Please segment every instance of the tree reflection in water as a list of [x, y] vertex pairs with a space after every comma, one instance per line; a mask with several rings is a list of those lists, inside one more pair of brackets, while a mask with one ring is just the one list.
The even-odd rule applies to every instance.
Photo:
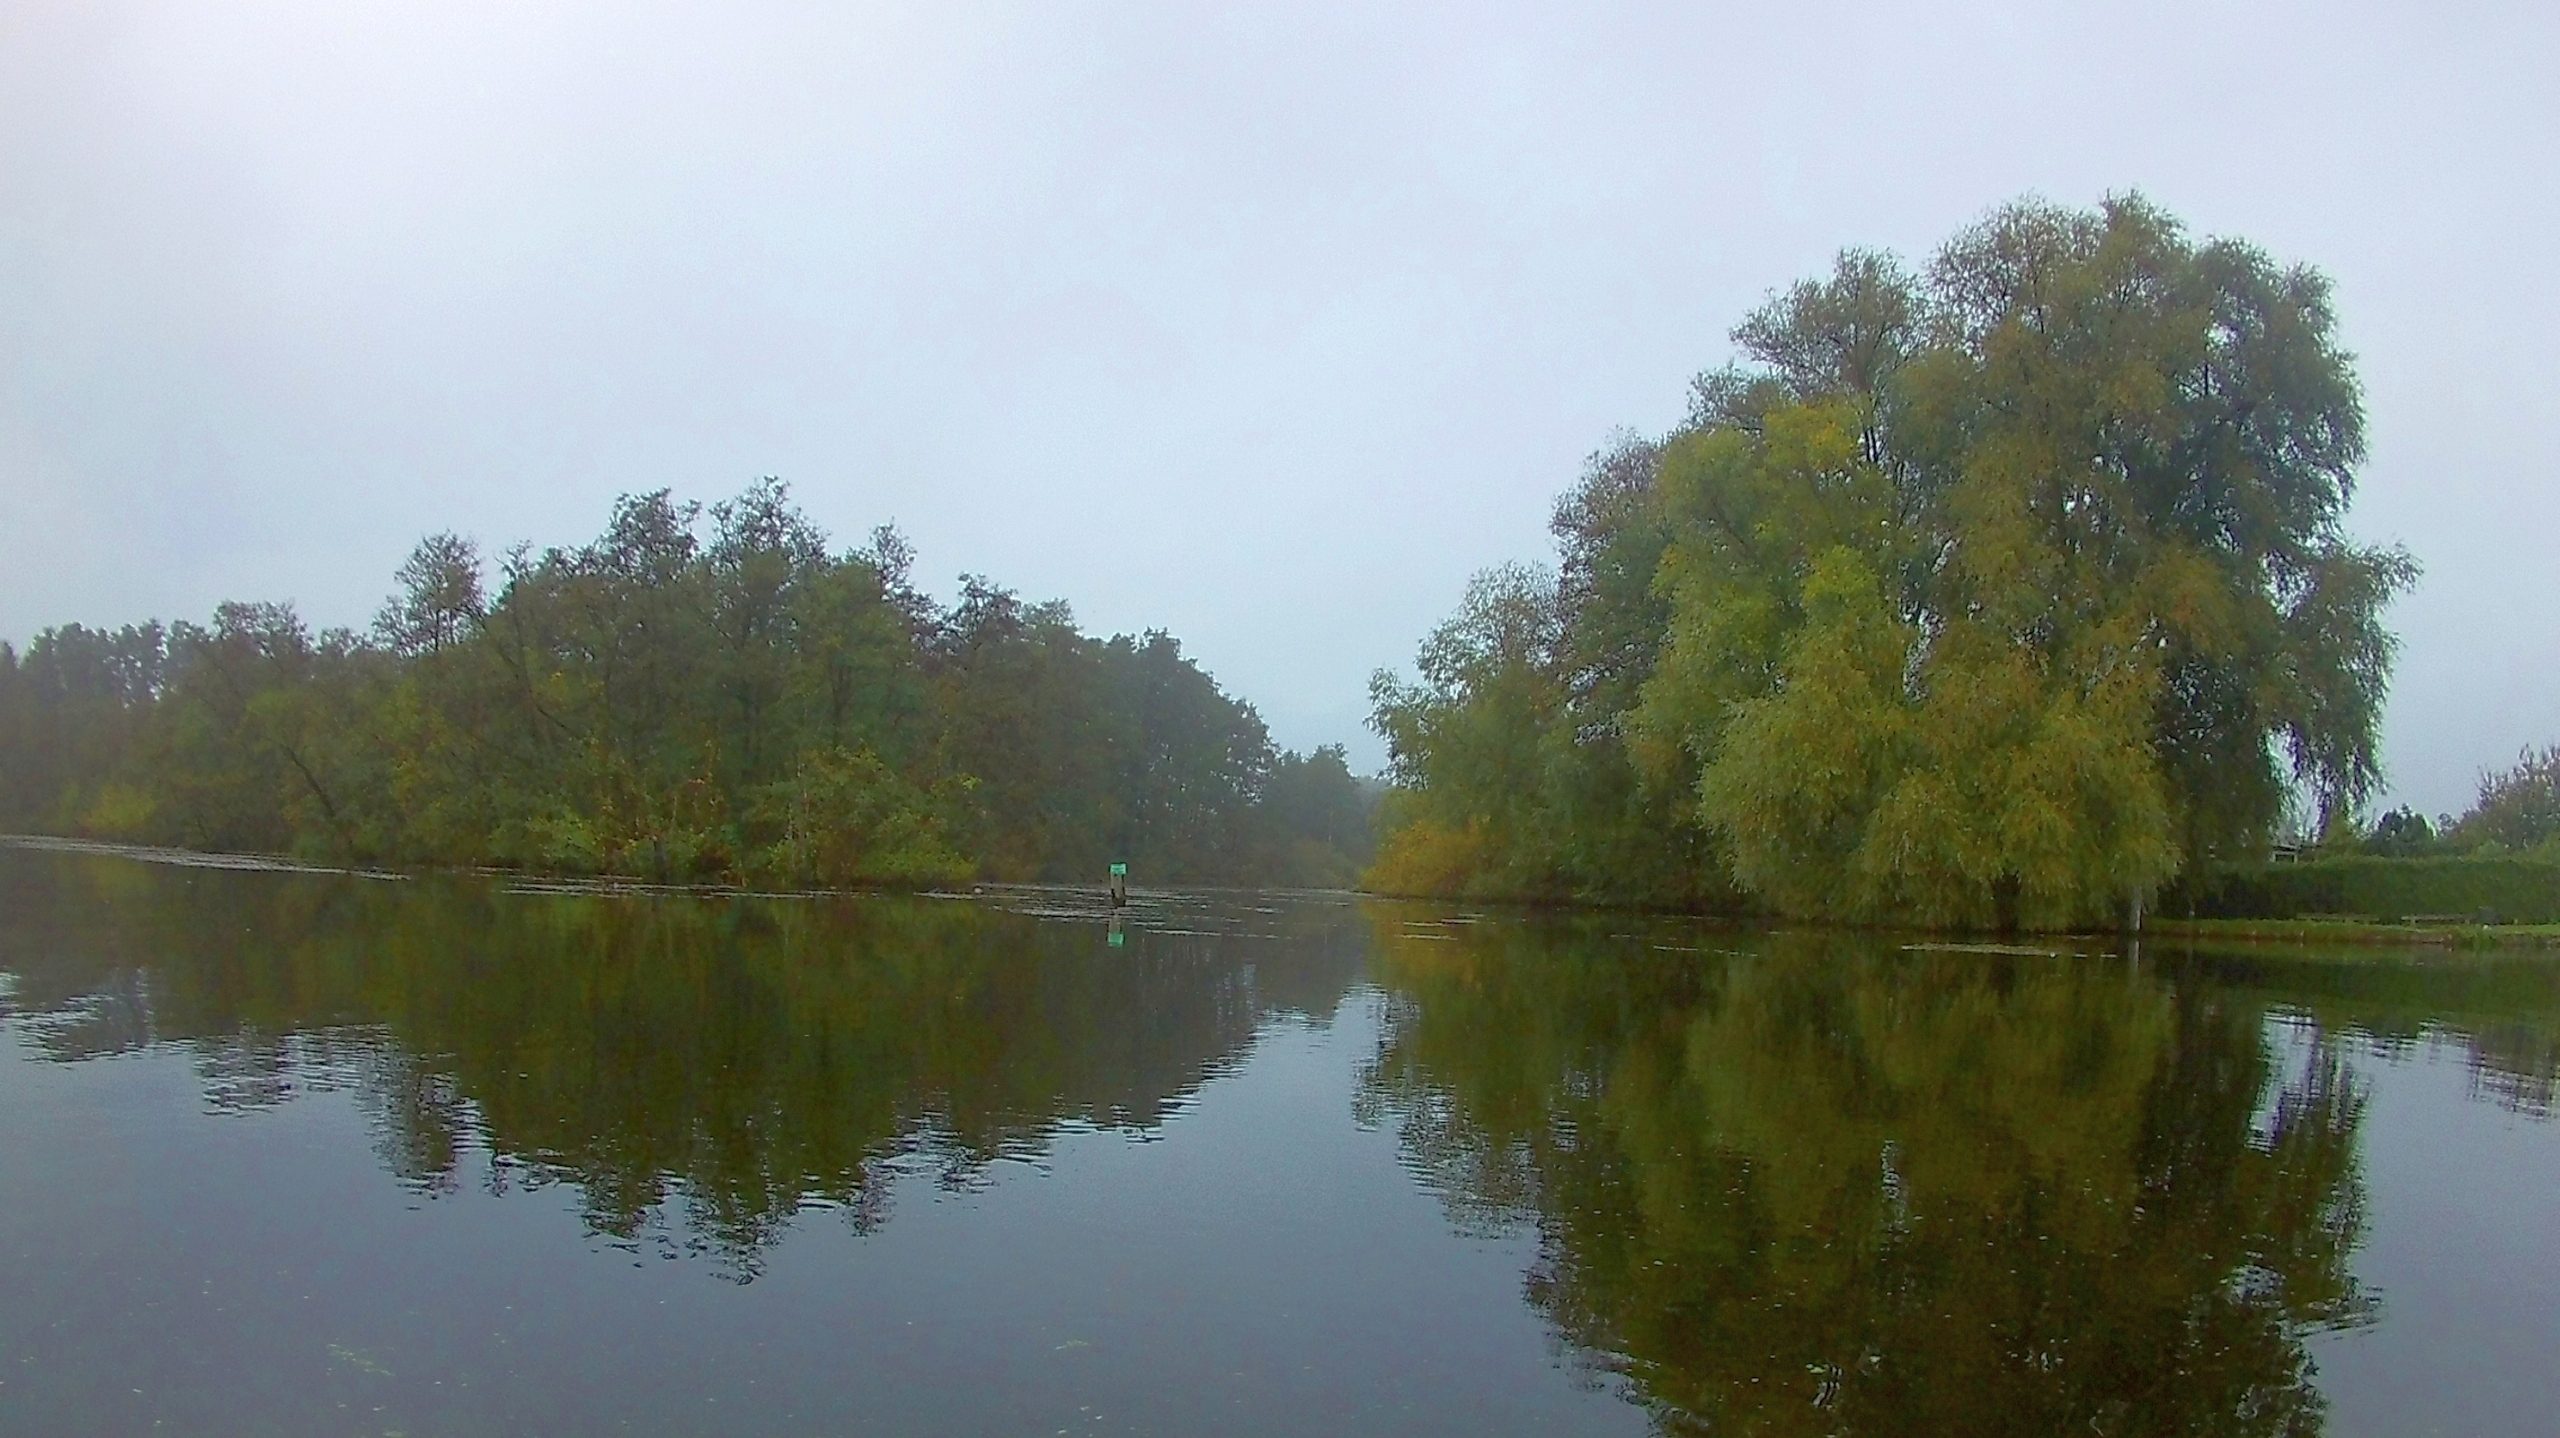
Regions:
[[189, 1049], [215, 1107], [255, 1107], [310, 1089], [355, 1087], [376, 1116], [385, 1164], [423, 1190], [573, 1183], [590, 1229], [624, 1243], [708, 1254], [749, 1279], [790, 1221], [809, 1208], [841, 1209], [864, 1232], [886, 1219], [890, 1176], [922, 1169], [946, 1187], [978, 1184], [999, 1159], [1037, 1159], [1063, 1125], [1152, 1130], [1240, 1056], [1260, 1025], [1277, 1012], [1329, 1019], [1355, 976], [1362, 934], [1343, 905], [1282, 906], [1259, 936], [1155, 933], [1110, 950], [1096, 925], [1040, 921], [975, 904], [904, 900], [773, 901], [518, 895], [484, 882], [393, 884], [281, 874], [191, 874], [113, 859], [32, 857], [0, 867], [0, 967], [17, 975], [16, 1006], [44, 1052], [68, 1060], [172, 1042]]
[[[1393, 1131], [1401, 1158], [1465, 1229], [1536, 1235], [1526, 1294], [1589, 1383], [1622, 1390], [1669, 1432], [2312, 1433], [2323, 1420], [2306, 1338], [2377, 1313], [2348, 1264], [2363, 1229], [2364, 1072], [2441, 1041], [2465, 1046], [2477, 1096], [2525, 1115], [2548, 1115], [2560, 1032], [2560, 964], [2344, 962], [2318, 956], [2091, 958], [1910, 950], [1878, 937], [1692, 933], [1630, 920], [1433, 922], [1422, 909], [1226, 896], [1134, 925], [1120, 949], [1046, 899], [777, 901], [522, 895], [483, 881], [390, 884], [286, 874], [192, 873], [117, 859], [0, 853], [0, 1003], [27, 1048], [65, 1061], [163, 1046], [187, 1054], [210, 1106], [253, 1110], [317, 1088], [348, 1091], [373, 1119], [382, 1163], [424, 1194], [564, 1185], [592, 1233], [635, 1250], [701, 1255], [740, 1281], [761, 1274], [782, 1235], [820, 1210], [867, 1233], [889, 1222], [902, 1182], [970, 1187], [1087, 1126], [1149, 1136], [1243, 1058], [1275, 1018], [1377, 1012], [1352, 1117]], [[1245, 1185], [1294, 1157], [1280, 1137], [1234, 1144], [1219, 1179]]]
[[1388, 911], [1373, 946], [1373, 969], [1390, 994], [1386, 1032], [1363, 1086], [1364, 1117], [1397, 1127], [1409, 1160], [1466, 1224], [1534, 1224], [1540, 1251], [1528, 1294], [1596, 1376], [1611, 1375], [1670, 1432], [2312, 1433], [2322, 1417], [2301, 1338], [2310, 1329], [2367, 1321], [2375, 1306], [2347, 1268], [2362, 1222], [2356, 1151], [2362, 1100], [2331, 1043], [2280, 1053], [2259, 1009], [2212, 983], [2118, 961], [1902, 951], [1875, 939], [1780, 935], [1737, 953], [1681, 955], [1601, 940], [1579, 926], [1470, 925], [1425, 937]]

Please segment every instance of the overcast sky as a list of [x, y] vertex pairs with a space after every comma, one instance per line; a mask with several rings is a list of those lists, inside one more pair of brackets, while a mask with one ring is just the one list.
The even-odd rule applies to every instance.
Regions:
[[592, 537], [617, 493], [665, 487], [708, 501], [772, 473], [842, 542], [894, 519], [940, 595], [964, 569], [1073, 606], [1088, 630], [1164, 627], [1293, 747], [1348, 740], [1364, 768], [1381, 757], [1361, 728], [1368, 671], [1404, 661], [1477, 567], [1546, 554], [1549, 502], [1616, 426], [1661, 431], [1749, 306], [1853, 243], [1924, 255], [1992, 204], [2029, 192], [2078, 205], [2139, 188], [2204, 233], [2236, 235], [2329, 272], [2366, 387], [2371, 450], [2351, 528], [2413, 549], [2428, 575], [2391, 615], [2405, 642], [2385, 731], [2392, 795], [2430, 812], [2463, 808], [2479, 770], [2560, 735], [2560, 477], [2552, 451], [2560, 5], [2346, 4], [1564, 6], [1000, 4], [69, 3], [0, 3], [0, 637], [19, 643], [47, 624], [205, 616], [221, 598], [291, 598], [315, 624], [366, 622], [417, 537], [450, 526], [495, 549]]

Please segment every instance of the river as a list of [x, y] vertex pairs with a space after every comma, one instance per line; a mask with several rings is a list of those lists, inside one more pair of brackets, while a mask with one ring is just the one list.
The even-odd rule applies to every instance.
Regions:
[[561, 891], [489, 878], [389, 879], [0, 847], [0, 1434], [453, 1434], [2514, 1433], [2551, 1431], [2560, 1347], [2560, 963], [2549, 958], [1950, 945], [1903, 937], [1378, 904], [1334, 895], [1147, 893], [1115, 921], [1094, 894], [1005, 888], [955, 896], [803, 898]]

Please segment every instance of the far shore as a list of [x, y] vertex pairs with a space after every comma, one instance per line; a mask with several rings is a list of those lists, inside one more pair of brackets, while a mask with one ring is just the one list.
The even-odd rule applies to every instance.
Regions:
[[2428, 922], [2390, 922], [2354, 917], [2317, 917], [2293, 919], [2155, 919], [2146, 931], [2145, 938], [2256, 945], [2352, 946], [2374, 948], [2560, 949], [2560, 924], [2522, 925]]
[[[779, 890], [739, 884], [662, 882], [635, 876], [567, 874], [488, 866], [407, 868], [330, 864], [281, 855], [220, 852], [31, 833], [0, 833], [0, 847], [117, 857], [196, 868], [317, 874], [395, 881], [433, 875], [469, 876], [507, 881], [534, 889], [568, 893], [807, 898], [869, 893], [958, 894], [983, 889], [1051, 889], [1083, 887], [1069, 884], [979, 881], [937, 889], [873, 888]], [[2518, 925], [2430, 922], [2394, 922], [2348, 917], [2278, 919], [2175, 919], [2154, 916], [2140, 934], [2145, 941], [2196, 945], [2420, 951], [2560, 951], [2560, 924]], [[1419, 904], [1479, 904], [1561, 912], [1629, 912], [1600, 906], [1540, 904], [1517, 906], [1495, 901], [1378, 894], [1357, 890], [1321, 890], [1330, 896]], [[2044, 952], [2041, 942], [2076, 939], [2124, 940], [2122, 933], [2036, 933], [2010, 936], [2024, 942], [2020, 951]], [[1725, 917], [1722, 921], [1758, 927], [1782, 921]], [[1232, 885], [1183, 887], [1233, 889]], [[1256, 892], [1302, 892], [1276, 888]], [[1664, 911], [1657, 918], [1684, 917]]]

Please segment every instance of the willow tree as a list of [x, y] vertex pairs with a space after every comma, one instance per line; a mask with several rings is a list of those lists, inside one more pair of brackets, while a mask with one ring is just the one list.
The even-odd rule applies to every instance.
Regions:
[[2299, 784], [2325, 813], [2361, 804], [2376, 780], [2375, 726], [2392, 648], [2378, 612], [2414, 572], [2405, 554], [2353, 545], [2340, 528], [2364, 446], [2357, 387], [2320, 276], [2231, 241], [2195, 242], [2155, 206], [2128, 198], [2091, 213], [2017, 203], [1955, 238], [1922, 276], [1860, 253], [1754, 315], [1735, 336], [1757, 365], [1703, 385], [1701, 422], [1666, 454], [1658, 488], [1679, 533], [1661, 575], [1673, 605], [1666, 652], [1639, 708], [1640, 730], [1695, 760], [1699, 815], [1729, 841], [1736, 876], [1790, 910], [1950, 922], [2087, 920], [2161, 883], [2184, 863], [2258, 842]]
[[[1692, 418], [1660, 444], [1621, 445], [1629, 472], [1576, 490], [1558, 514], [1568, 573], [1607, 559], [1559, 610], [1541, 674], [1561, 695], [1539, 771], [1571, 767], [1554, 756], [1611, 745], [1685, 812], [1666, 844], [1703, 829], [1734, 879], [1779, 910], [1844, 918], [2057, 925], [2102, 918], [2194, 863], [2261, 844], [2297, 792], [2327, 815], [2360, 806], [2377, 780], [2375, 729], [2393, 647], [2379, 611], [2415, 572], [2405, 554], [2352, 544], [2340, 525], [2364, 451], [2359, 393], [2322, 277], [2233, 241], [2198, 241], [2147, 201], [2127, 197], [2090, 212], [2018, 202], [1959, 235], [1924, 270], [1863, 250], [1777, 296], [1733, 332], [1745, 361], [1700, 379]], [[1440, 752], [1498, 692], [1444, 694], [1431, 726], [1413, 724], [1413, 694], [1382, 686], [1379, 714], [1416, 812], [1440, 829], [1513, 815], [1537, 775], [1478, 776]], [[1653, 559], [1649, 601], [1602, 585], [1638, 556]]]

